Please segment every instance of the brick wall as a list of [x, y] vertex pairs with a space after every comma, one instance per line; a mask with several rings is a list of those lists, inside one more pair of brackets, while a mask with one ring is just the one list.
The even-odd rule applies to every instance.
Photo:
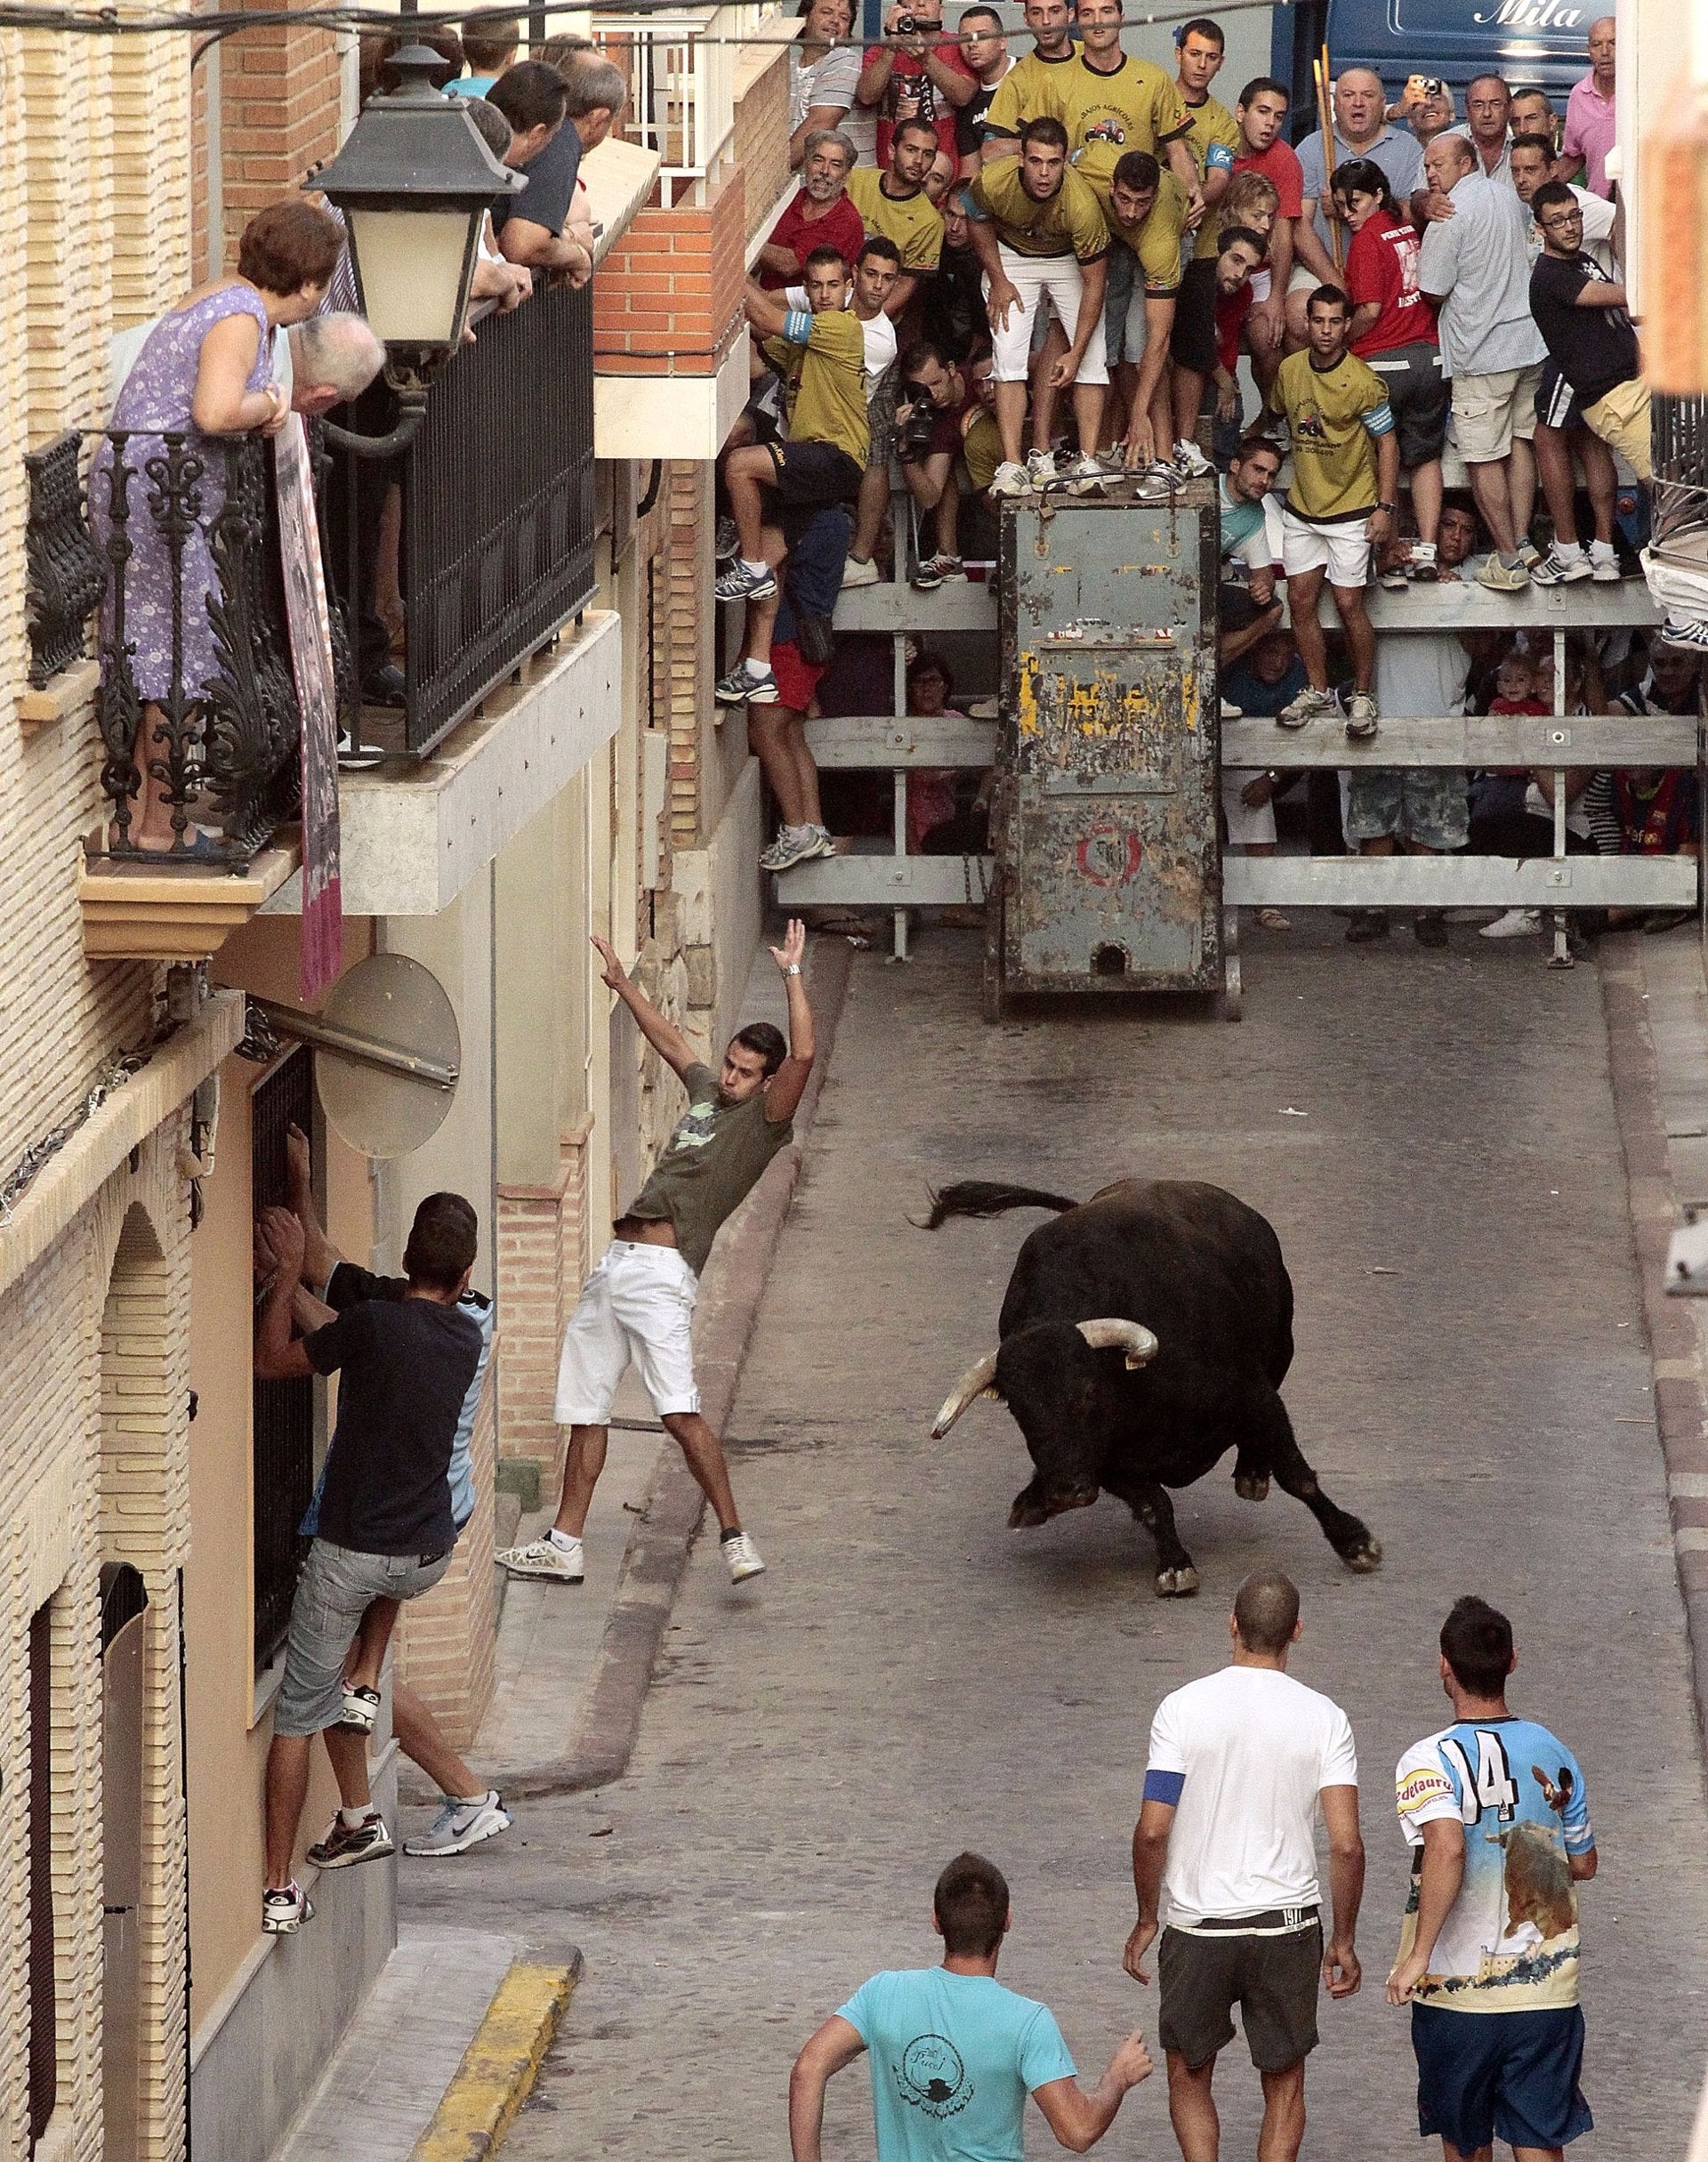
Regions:
[[667, 521], [660, 569], [667, 657], [657, 667], [670, 737], [668, 829], [673, 848], [693, 848], [703, 840], [703, 727], [709, 713], [715, 654], [716, 615], [708, 569], [714, 522], [713, 468], [705, 464], [679, 461], [669, 467], [666, 479]]
[[746, 193], [745, 238], [751, 241], [789, 184], [789, 71], [786, 52], [748, 88], [735, 109], [734, 160], [744, 175]]
[[331, 156], [337, 147], [340, 103], [340, 65], [336, 39], [325, 28], [277, 23], [244, 30], [222, 42], [220, 58], [222, 182], [226, 259], [230, 261], [243, 227], [256, 210], [294, 192], [309, 165]]
[[471, 1442], [476, 1503], [473, 1515], [458, 1541], [446, 1575], [431, 1593], [404, 1607], [399, 1627], [399, 1672], [426, 1701], [455, 1747], [471, 1747], [492, 1690], [495, 1645], [496, 1615], [493, 1577], [495, 1360], [491, 1364]]
[[643, 209], [602, 262], [594, 284], [594, 346], [600, 374], [713, 375], [738, 333], [745, 270], [746, 186], [739, 166], [732, 166], [707, 186], [705, 206]]

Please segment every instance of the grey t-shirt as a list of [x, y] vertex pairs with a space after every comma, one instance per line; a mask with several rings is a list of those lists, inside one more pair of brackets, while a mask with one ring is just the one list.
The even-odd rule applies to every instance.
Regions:
[[[1358, 155], [1374, 162], [1385, 175], [1403, 210], [1406, 199], [1425, 183], [1421, 148], [1410, 133], [1386, 127], [1363, 153], [1355, 153], [1337, 136], [1333, 160], [1337, 166]], [[1320, 128], [1302, 139], [1295, 147], [1301, 167], [1303, 196], [1308, 203], [1318, 198], [1326, 188], [1324, 139]], [[1333, 256], [1333, 247], [1330, 224], [1318, 205], [1314, 213], [1315, 231], [1324, 248]], [[1349, 236], [1342, 232], [1342, 257]]]
[[1455, 377], [1520, 369], [1543, 360], [1547, 347], [1529, 309], [1530, 270], [1524, 207], [1511, 185], [1473, 173], [1462, 177], [1451, 190], [1453, 217], [1430, 223], [1422, 236], [1418, 279], [1424, 294], [1444, 296], [1437, 322], [1446, 372]]
[[765, 1117], [766, 1098], [761, 1093], [739, 1104], [727, 1105], [720, 1101], [718, 1075], [706, 1064], [695, 1064], [683, 1076], [690, 1101], [667, 1147], [626, 1214], [646, 1221], [669, 1221], [675, 1230], [678, 1248], [697, 1276], [703, 1270], [718, 1230], [752, 1189], [773, 1158], [792, 1139], [792, 1121], [771, 1122]]

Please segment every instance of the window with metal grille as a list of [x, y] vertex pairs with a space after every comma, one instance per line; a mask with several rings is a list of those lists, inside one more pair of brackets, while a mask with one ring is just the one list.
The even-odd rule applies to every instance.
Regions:
[[57, 2020], [54, 1924], [52, 1868], [52, 1764], [53, 1726], [52, 1712], [51, 1606], [45, 1603], [32, 1614], [29, 1634], [29, 1710], [30, 1740], [28, 1825], [29, 1910], [28, 1961], [29, 2000], [28, 2076], [29, 2134], [32, 2152], [53, 2113], [57, 2097]]
[[[307, 1378], [254, 1382], [253, 1441], [254, 1654], [257, 1673], [270, 1664], [285, 1644], [294, 1585], [305, 1547], [297, 1529], [310, 1499], [315, 1474], [316, 1383]], [[252, 1173], [254, 1213], [287, 1203], [286, 1129], [294, 1123], [305, 1133], [313, 1132], [312, 1053], [304, 1046], [295, 1046], [259, 1085], [252, 1095]]]

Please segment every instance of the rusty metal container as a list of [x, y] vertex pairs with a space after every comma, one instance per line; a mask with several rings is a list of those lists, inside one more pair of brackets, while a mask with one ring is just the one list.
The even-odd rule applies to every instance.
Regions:
[[1051, 992], [1221, 991], [1223, 985], [1214, 610], [1220, 536], [1213, 480], [1197, 480], [1162, 503], [1140, 502], [1127, 488], [1101, 499], [1033, 497], [1003, 504], [1000, 596], [1002, 733], [991, 827], [995, 865], [987, 939], [986, 1007], [993, 1018], [1008, 995]]

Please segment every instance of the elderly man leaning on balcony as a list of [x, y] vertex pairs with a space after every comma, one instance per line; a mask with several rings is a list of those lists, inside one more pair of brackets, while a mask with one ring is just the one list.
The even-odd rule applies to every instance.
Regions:
[[584, 213], [577, 214], [576, 185], [582, 155], [605, 141], [622, 115], [628, 89], [621, 70], [580, 40], [565, 37], [549, 40], [539, 59], [520, 62], [500, 77], [489, 97], [517, 126], [512, 79], [525, 71], [547, 67], [558, 74], [566, 89], [566, 122], [528, 168], [529, 187], [519, 202], [502, 205], [494, 215], [500, 251], [512, 262], [537, 270], [565, 272], [573, 286], [584, 285], [592, 275], [593, 235]]

